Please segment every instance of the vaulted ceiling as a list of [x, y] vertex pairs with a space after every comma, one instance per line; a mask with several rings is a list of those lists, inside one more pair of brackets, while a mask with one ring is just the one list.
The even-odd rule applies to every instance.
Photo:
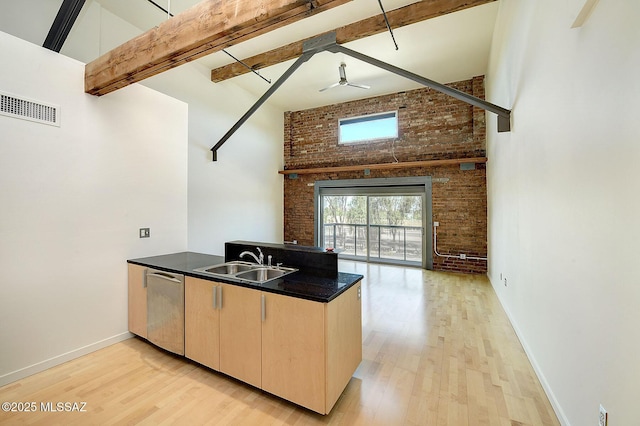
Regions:
[[[392, 28], [398, 47], [397, 51], [389, 31], [383, 32], [344, 44], [349, 48], [442, 83], [457, 81], [486, 73], [491, 40], [499, 2], [490, 0], [486, 3], [409, 25]], [[297, 110], [417, 88], [418, 84], [347, 56], [322, 52], [305, 64], [267, 101], [272, 105], [283, 110]], [[148, 30], [171, 18], [162, 8], [176, 15], [196, 4], [199, 0], [154, 0], [155, 6], [150, 0], [87, 0], [61, 52], [85, 62], [92, 61], [102, 54], [138, 34]], [[353, 0], [339, 6], [227, 48], [227, 52], [240, 60], [377, 15], [381, 14], [380, 2], [387, 13], [416, 2], [412, 0]], [[2, 0], [0, 19], [0, 30], [42, 46], [63, 0]], [[203, 81], [203, 84], [237, 85], [259, 97], [270, 87], [264, 79], [274, 81], [292, 64], [290, 60], [257, 70], [263, 78], [251, 72], [219, 82]], [[100, 35], [120, 30], [106, 28], [109, 24], [119, 29], [125, 20], [128, 30], [122, 37], [101, 37], [97, 40], [79, 38], [82, 32], [74, 29], [86, 25], [95, 14], [89, 10], [101, 10]], [[209, 71], [236, 62], [226, 52], [218, 51], [195, 61], [198, 67]], [[369, 85], [372, 89], [367, 90], [351, 87], [338, 87], [322, 92], [318, 90], [339, 81], [338, 68], [344, 61], [349, 82]], [[438, 0], [422, 0], [445, 5], [477, 4], [473, 1]], [[226, 0], [239, 3], [250, 0]]]

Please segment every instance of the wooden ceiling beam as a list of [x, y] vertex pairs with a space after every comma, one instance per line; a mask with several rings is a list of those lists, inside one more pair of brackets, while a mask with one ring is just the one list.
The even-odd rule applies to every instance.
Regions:
[[234, 44], [239, 43], [323, 11], [346, 3], [352, 0], [234, 0], [204, 0], [152, 29], [112, 50], [86, 65], [85, 70], [85, 93], [100, 96], [188, 62], [215, 52]]
[[[493, 2], [494, 0], [423, 0], [388, 12], [387, 13], [390, 26], [394, 29], [469, 8]], [[326, 32], [335, 32], [337, 44], [343, 44], [383, 32], [388, 30], [382, 14]], [[316, 35], [307, 39], [302, 40], [241, 60], [254, 70], [263, 68], [297, 58], [302, 54], [304, 42], [320, 35]], [[239, 62], [234, 63], [211, 70], [211, 81], [219, 82], [250, 72], [248, 68]]]

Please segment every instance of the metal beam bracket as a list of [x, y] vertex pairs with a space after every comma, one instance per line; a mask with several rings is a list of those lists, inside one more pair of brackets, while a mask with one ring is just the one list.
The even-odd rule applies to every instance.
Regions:
[[303, 53], [309, 52], [314, 50], [323, 49], [323, 50], [337, 43], [336, 32], [330, 32], [308, 40], [303, 43]]

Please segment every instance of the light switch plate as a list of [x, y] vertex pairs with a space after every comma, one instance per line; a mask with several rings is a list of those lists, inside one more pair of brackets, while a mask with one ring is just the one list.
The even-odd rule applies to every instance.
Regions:
[[139, 237], [142, 238], [149, 238], [150, 236], [150, 228], [140, 228], [139, 233]]

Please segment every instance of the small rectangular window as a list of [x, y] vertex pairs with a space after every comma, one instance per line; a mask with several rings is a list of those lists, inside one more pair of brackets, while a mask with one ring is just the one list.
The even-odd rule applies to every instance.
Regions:
[[398, 126], [397, 111], [378, 114], [373, 114], [359, 117], [349, 118], [344, 118], [339, 120], [339, 144], [351, 143], [375, 140], [380, 139], [398, 138]]

